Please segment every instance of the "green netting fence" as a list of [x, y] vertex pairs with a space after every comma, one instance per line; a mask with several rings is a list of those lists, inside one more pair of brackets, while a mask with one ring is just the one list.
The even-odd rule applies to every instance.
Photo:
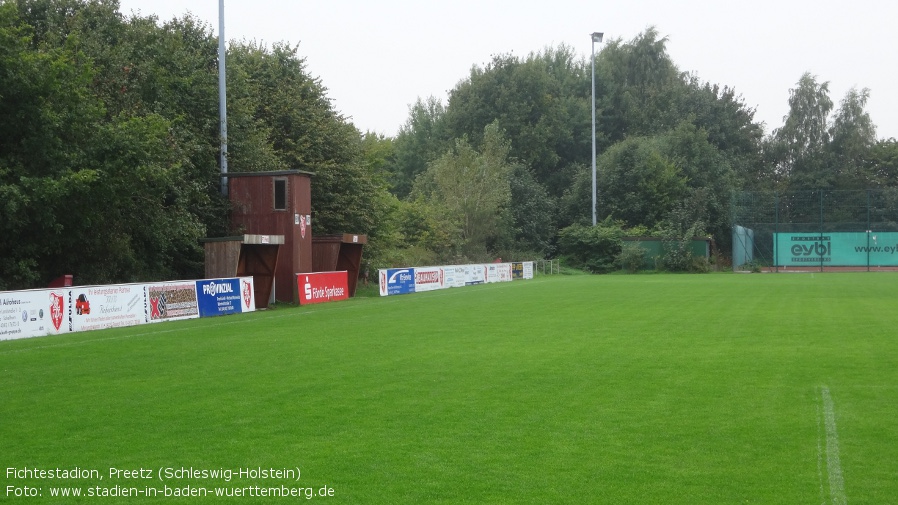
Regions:
[[762, 269], [775, 271], [790, 270], [822, 270], [848, 269], [885, 270], [898, 269], [898, 189], [852, 191], [842, 190], [827, 191], [751, 192], [736, 193], [733, 200], [733, 265], [735, 270]]

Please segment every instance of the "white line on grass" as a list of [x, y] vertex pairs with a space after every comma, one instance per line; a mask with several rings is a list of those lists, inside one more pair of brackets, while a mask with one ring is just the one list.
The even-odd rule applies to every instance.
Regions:
[[817, 468], [821, 505], [826, 505], [827, 501], [824, 487], [823, 464], [823, 431], [824, 433], [823, 422], [822, 409], [820, 401], [820, 397], [817, 393], [817, 388], [815, 388], [815, 402], [817, 418]]
[[[820, 389], [822, 399], [823, 421], [825, 429], [826, 463], [830, 494], [830, 500], [833, 505], [843, 505], [847, 503], [844, 487], [844, 483], [839, 456], [839, 450], [834, 408], [829, 388], [824, 385]], [[821, 445], [818, 436], [818, 472], [820, 467], [821, 451]], [[818, 411], [818, 427], [819, 425], [819, 409]], [[822, 474], [821, 476], [821, 487], [822, 485]]]

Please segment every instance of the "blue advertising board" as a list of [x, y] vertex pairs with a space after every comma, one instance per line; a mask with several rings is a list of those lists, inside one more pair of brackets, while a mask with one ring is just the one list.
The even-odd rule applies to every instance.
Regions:
[[403, 268], [401, 269], [392, 269], [380, 270], [380, 296], [415, 293], [415, 268]]
[[216, 279], [214, 280], [206, 280], [196, 281], [197, 300], [198, 304], [200, 317], [206, 317], [238, 313], [242, 313], [242, 299], [239, 279]]

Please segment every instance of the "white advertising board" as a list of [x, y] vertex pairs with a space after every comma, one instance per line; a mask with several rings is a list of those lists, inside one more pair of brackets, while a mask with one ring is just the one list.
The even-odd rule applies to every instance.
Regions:
[[465, 265], [466, 275], [466, 285], [481, 284], [487, 282], [487, 268], [483, 265], [479, 264], [475, 265]]
[[421, 292], [441, 289], [446, 288], [444, 271], [442, 267], [423, 267], [414, 269], [415, 292]]
[[70, 331], [76, 332], [135, 325], [145, 323], [144, 291], [142, 284], [124, 284], [120, 285], [92, 286], [83, 286], [66, 288], [67, 296], [67, 322]]
[[497, 264], [496, 263], [498, 280], [495, 282], [510, 282], [513, 280], [512, 265], [511, 263], [501, 263]]
[[534, 279], [534, 263], [531, 261], [527, 262], [523, 262], [523, 279]]
[[212, 299], [206, 305], [214, 305], [215, 310], [209, 309], [205, 315], [215, 315], [256, 311], [252, 276], [228, 279], [176, 281], [145, 284], [127, 284], [96, 286], [81, 286], [34, 290], [0, 292], [0, 341], [82, 331], [137, 325], [152, 322], [200, 317], [198, 298], [198, 290], [204, 289], [203, 294]]
[[491, 264], [485, 265], [486, 271], [486, 283], [492, 283], [499, 282], [499, 271], [498, 264]]
[[0, 340], [8, 340], [64, 333], [69, 332], [69, 326], [67, 320], [67, 293], [62, 289], [43, 289], [37, 290], [6, 292], [0, 293]]
[[464, 266], [454, 265], [456, 266], [448, 266], [443, 268], [445, 275], [445, 281], [446, 287], [464, 287], [466, 284], [466, 270]]

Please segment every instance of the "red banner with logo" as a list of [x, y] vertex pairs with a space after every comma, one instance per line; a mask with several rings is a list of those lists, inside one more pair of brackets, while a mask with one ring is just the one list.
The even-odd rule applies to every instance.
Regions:
[[300, 305], [345, 300], [349, 298], [348, 283], [348, 275], [346, 271], [339, 271], [337, 272], [325, 272], [305, 273], [297, 274], [297, 285]]

